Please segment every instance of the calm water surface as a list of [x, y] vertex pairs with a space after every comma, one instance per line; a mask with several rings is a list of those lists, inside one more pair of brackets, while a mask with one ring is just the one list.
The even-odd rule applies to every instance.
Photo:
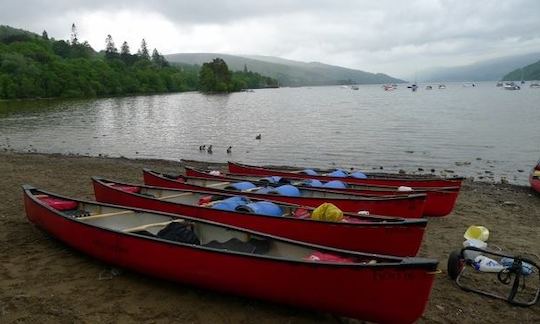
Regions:
[[[217, 161], [233, 160], [256, 164], [283, 164], [319, 167], [343, 166], [369, 170], [381, 166], [390, 171], [401, 169], [410, 171], [435, 169], [437, 174], [444, 170], [452, 170], [457, 174], [487, 180], [504, 177], [514, 183], [525, 184], [528, 171], [540, 156], [540, 89], [530, 89], [527, 84], [521, 91], [506, 91], [495, 87], [495, 83], [480, 83], [477, 88], [464, 87], [460, 84], [447, 84], [447, 89], [420, 90], [414, 94], [401, 85], [397, 91], [385, 92], [378, 86], [361, 86], [358, 91], [340, 87], [285, 88], [224, 95], [204, 95], [196, 93], [83, 100], [0, 102], [0, 146], [20, 151], [35, 150], [39, 152], [70, 153], [179, 160], [183, 158]], [[213, 154], [198, 151], [201, 144], [213, 144]], [[232, 154], [226, 155], [226, 148], [233, 145]], [[260, 132], [263, 139], [254, 140]]]

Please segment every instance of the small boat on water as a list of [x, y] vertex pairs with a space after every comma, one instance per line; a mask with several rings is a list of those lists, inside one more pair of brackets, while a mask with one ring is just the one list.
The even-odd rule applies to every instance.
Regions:
[[508, 90], [519, 90], [521, 89], [519, 85], [518, 85], [513, 82], [506, 82], [503, 87], [503, 89]]
[[276, 202], [264, 201], [237, 195], [202, 191], [171, 189], [131, 184], [92, 177], [96, 200], [100, 202], [147, 209], [189, 216], [212, 221], [300, 241], [348, 250], [402, 256], [414, 256], [418, 252], [427, 223], [427, 219], [407, 219], [344, 213], [342, 220], [328, 221], [312, 217], [314, 208]]
[[438, 89], [446, 89], [446, 85], [442, 84], [441, 83], [438, 87]]
[[429, 175], [407, 175], [384, 173], [367, 173], [355, 171], [350, 174], [341, 169], [327, 170], [292, 168], [283, 169], [254, 166], [232, 162], [228, 162], [228, 167], [231, 174], [262, 176], [280, 176], [285, 178], [298, 179], [314, 179], [322, 181], [340, 180], [346, 183], [357, 184], [391, 186], [408, 186], [413, 188], [420, 187], [461, 187], [463, 178], [459, 177], [451, 178], [445, 178]]
[[536, 82], [531, 82], [529, 86], [531, 88], [540, 88], [540, 83]]
[[356, 85], [352, 85], [349, 87], [353, 90], [359, 90], [359, 87]]
[[255, 199], [275, 201], [312, 207], [318, 207], [325, 203], [331, 203], [344, 212], [367, 212], [371, 214], [409, 218], [419, 218], [423, 217], [423, 211], [426, 198], [426, 194], [412, 194], [404, 196], [388, 197], [362, 197], [357, 195], [326, 191], [314, 188], [305, 189], [287, 185], [276, 187], [259, 187], [244, 183], [233, 183], [200, 178], [194, 178], [176, 174], [174, 175], [161, 173], [144, 168], [143, 172], [144, 184], [153, 186], [169, 188], [208, 191], [216, 193], [235, 194], [241, 191], [244, 196]]
[[531, 186], [536, 192], [540, 193], [540, 159], [537, 164], [533, 169], [530, 174], [529, 178], [529, 182]]
[[496, 87], [503, 87], [504, 83], [503, 85], [503, 82], [499, 82], [501, 81], [497, 82]]
[[410, 91], [416, 92], [418, 88], [417, 84], [413, 84], [406, 87], [410, 89], [412, 90]]
[[424, 207], [423, 215], [432, 217], [445, 216], [452, 212], [456, 202], [459, 192], [459, 187], [437, 187], [417, 188], [403, 187], [381, 186], [371, 186], [332, 181], [324, 183], [317, 180], [309, 179], [289, 179], [281, 177], [267, 177], [238, 175], [222, 174], [215, 171], [203, 171], [187, 167], [185, 167], [186, 177], [206, 178], [221, 181], [227, 181], [230, 183], [248, 181], [258, 186], [262, 186], [269, 185], [276, 186], [284, 184], [291, 184], [300, 188], [316, 188], [331, 191], [364, 196], [402, 196], [417, 193], [426, 194], [426, 201]]
[[431, 90], [434, 88], [430, 85], [428, 85], [428, 87], [427, 85], [425, 89], [427, 90]]
[[29, 220], [52, 236], [70, 246], [104, 262], [157, 277], [227, 293], [255, 298], [374, 322], [411, 323], [416, 321], [424, 312], [431, 290], [438, 262], [432, 259], [395, 257], [342, 250], [294, 241], [226, 225], [178, 215], [79, 200], [58, 195], [25, 185], [23, 189], [25, 211]]

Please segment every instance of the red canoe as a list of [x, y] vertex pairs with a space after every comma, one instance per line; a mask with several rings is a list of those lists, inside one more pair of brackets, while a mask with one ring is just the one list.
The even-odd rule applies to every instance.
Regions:
[[[302, 207], [288, 204], [276, 203], [281, 214], [277, 216], [271, 216], [253, 213], [253, 209], [239, 207], [240, 211], [220, 210], [217, 204], [225, 199], [239, 196], [222, 194], [217, 195], [211, 192], [173, 189], [129, 184], [92, 177], [96, 201], [185, 215], [212, 221], [300, 241], [343, 249], [400, 256], [415, 256], [421, 244], [427, 221], [426, 219], [409, 219], [369, 216], [360, 216], [353, 214], [346, 214], [343, 222], [330, 222], [313, 220], [308, 217], [314, 208]], [[259, 201], [251, 200], [252, 204]], [[220, 200], [209, 200], [215, 198]]]
[[444, 178], [428, 175], [409, 175], [387, 174], [377, 173], [379, 174], [372, 174], [366, 173], [367, 178], [341, 177], [334, 177], [325, 175], [329, 170], [321, 171], [319, 175], [309, 175], [300, 170], [284, 170], [246, 165], [232, 162], [228, 162], [228, 166], [230, 174], [237, 174], [259, 176], [279, 176], [287, 178], [306, 179], [316, 179], [322, 181], [338, 180], [353, 184], [393, 186], [426, 187], [460, 187], [463, 178]]
[[529, 181], [531, 186], [535, 191], [540, 193], [540, 162], [539, 160], [537, 164], [533, 169], [529, 177]]
[[[270, 200], [310, 207], [317, 207], [326, 202], [332, 203], [343, 211], [355, 213], [361, 211], [367, 211], [371, 214], [409, 218], [422, 218], [424, 205], [426, 194], [414, 194], [406, 196], [394, 197], [363, 197], [314, 189], [307, 190], [301, 189], [300, 192], [301, 196], [289, 196], [267, 193], [262, 193], [242, 191], [242, 195], [252, 198], [263, 200]], [[231, 183], [199, 178], [194, 178], [178, 175], [168, 175], [145, 169], [143, 171], [144, 179], [144, 183], [148, 185], [169, 188], [197, 190], [209, 191], [221, 193], [237, 194], [238, 191], [226, 189]]]
[[334, 249], [280, 238], [217, 223], [177, 215], [72, 199], [36, 189], [29, 186], [24, 186], [24, 203], [28, 219], [54, 237], [79, 250], [105, 262], [154, 276], [214, 290], [286, 304], [376, 322], [391, 322], [410, 323], [416, 321], [422, 314], [427, 303], [433, 282], [438, 261], [430, 259], [393, 257]]
[[[460, 187], [444, 187], [440, 188], [436, 187], [415, 188], [410, 191], [399, 191], [398, 187], [386, 186], [374, 186], [354, 184], [347, 184], [347, 188], [342, 189], [338, 188], [324, 189], [331, 191], [349, 194], [355, 194], [363, 196], [393, 196], [397, 195], [401, 196], [418, 193], [426, 194], [426, 199], [424, 207], [423, 216], [438, 217], [445, 216], [451, 213], [455, 205], [459, 192]], [[217, 175], [187, 167], [185, 167], [186, 172], [186, 176], [219, 180], [232, 181], [249, 181], [259, 183], [265, 182], [265, 178], [252, 176], [225, 174]], [[304, 189], [313, 188], [303, 186], [303, 180], [297, 179], [290, 179], [282, 178], [294, 185]]]

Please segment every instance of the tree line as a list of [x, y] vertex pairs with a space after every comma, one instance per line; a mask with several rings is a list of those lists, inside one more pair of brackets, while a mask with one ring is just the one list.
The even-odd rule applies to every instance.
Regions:
[[0, 26], [0, 99], [32, 98], [77, 97], [115, 96], [119, 95], [175, 92], [197, 90], [208, 92], [230, 92], [249, 87], [254, 88], [276, 85], [276, 81], [248, 71], [238, 72], [229, 72], [231, 78], [226, 80], [225, 86], [219, 81], [207, 86], [205, 67], [191, 65], [171, 64], [155, 49], [150, 53], [146, 40], [142, 39], [140, 46], [133, 55], [129, 45], [125, 40], [118, 50], [111, 34], [105, 37], [105, 49], [97, 53], [86, 41], [80, 42], [76, 27], [73, 23], [69, 40], [57, 40], [49, 37], [45, 30], [41, 36], [26, 31], [5, 26]]

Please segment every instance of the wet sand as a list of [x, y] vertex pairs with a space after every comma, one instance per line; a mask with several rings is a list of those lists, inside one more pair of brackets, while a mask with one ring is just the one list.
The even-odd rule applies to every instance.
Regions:
[[[27, 183], [43, 189], [75, 197], [93, 198], [90, 176], [97, 175], [132, 182], [142, 182], [141, 168], [148, 167], [163, 171], [181, 172], [181, 163], [153, 160], [137, 160], [37, 154], [8, 153], [0, 153], [0, 196], [2, 200], [0, 207], [0, 323], [23, 322], [48, 323], [144, 322], [159, 323], [179, 322], [202, 323], [318, 323], [359, 322], [355, 320], [337, 318], [331, 315], [213, 292], [157, 279], [126, 270], [116, 269], [69, 248], [45, 234], [27, 221], [23, 207], [21, 185]], [[497, 246], [508, 252], [540, 255], [540, 195], [534, 194], [529, 188], [504, 184], [492, 184], [466, 181], [454, 212], [448, 217], [430, 220], [420, 255], [438, 258], [443, 273], [437, 277], [428, 306], [420, 322], [431, 323], [489, 323], [540, 322], [540, 305], [524, 308], [511, 306], [505, 302], [462, 291], [446, 275], [446, 262], [448, 254], [461, 246], [463, 233], [470, 224], [483, 225], [490, 229], [489, 246]], [[324, 296], [324, 298], [339, 298], [339, 296]]]

